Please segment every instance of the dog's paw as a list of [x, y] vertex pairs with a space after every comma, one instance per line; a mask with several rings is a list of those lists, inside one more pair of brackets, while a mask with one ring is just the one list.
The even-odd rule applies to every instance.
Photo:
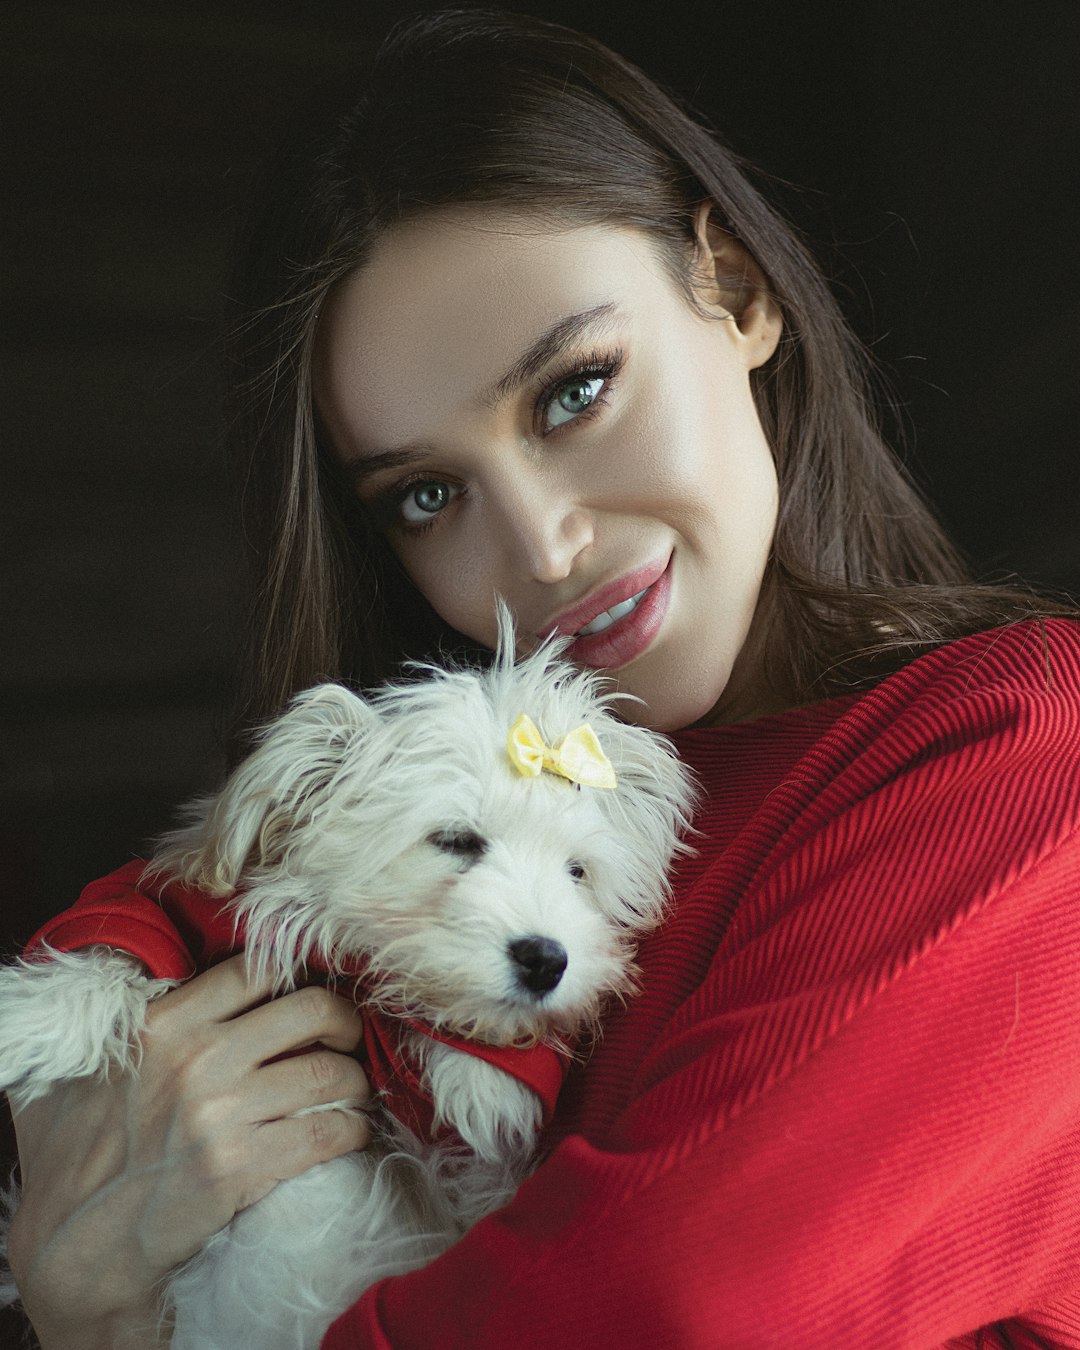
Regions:
[[0, 1022], [5, 1032], [0, 1050], [0, 1085], [18, 1109], [46, 1093], [55, 1082], [105, 1073], [112, 1065], [127, 1070], [137, 1061], [137, 1037], [143, 1026], [148, 1002], [178, 982], [148, 978], [136, 958], [100, 946], [73, 953], [46, 951], [35, 961], [21, 960], [0, 971]]
[[411, 1047], [422, 1065], [421, 1084], [434, 1103], [436, 1123], [451, 1126], [481, 1159], [490, 1162], [526, 1163], [532, 1154], [542, 1121], [542, 1107], [539, 1097], [529, 1088], [509, 1074], [477, 1057], [417, 1034]]

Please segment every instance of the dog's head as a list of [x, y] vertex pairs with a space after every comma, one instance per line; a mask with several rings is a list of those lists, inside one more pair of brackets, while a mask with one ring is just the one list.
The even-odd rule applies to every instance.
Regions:
[[[236, 892], [252, 952], [287, 982], [309, 956], [341, 971], [360, 958], [388, 1008], [404, 1010], [449, 1031], [501, 1044], [527, 1043], [548, 1035], [573, 1032], [595, 1019], [603, 994], [630, 992], [632, 941], [660, 919], [667, 894], [666, 872], [687, 824], [693, 794], [687, 774], [662, 736], [617, 720], [598, 677], [564, 663], [550, 646], [515, 664], [506, 622], [498, 655], [489, 670], [424, 668], [420, 678], [361, 697], [338, 685], [323, 684], [298, 696], [216, 798], [196, 805], [194, 824], [168, 838], [153, 867], [223, 896]], [[508, 732], [524, 712], [549, 747], [586, 723], [592, 728], [618, 779], [615, 788], [582, 786], [546, 770], [528, 777], [508, 754]]]

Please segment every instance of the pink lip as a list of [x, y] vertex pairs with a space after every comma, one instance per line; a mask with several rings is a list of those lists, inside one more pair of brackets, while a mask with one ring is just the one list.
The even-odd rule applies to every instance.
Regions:
[[543, 638], [553, 633], [570, 636], [607, 610], [654, 584], [667, 569], [670, 559], [668, 554], [663, 560], [645, 565], [628, 574], [589, 593], [587, 597], [572, 608], [562, 612], [543, 626], [537, 635]]
[[566, 650], [566, 655], [577, 663], [595, 668], [614, 669], [636, 659], [653, 641], [662, 625], [670, 596], [672, 554], [661, 561], [650, 563], [593, 592], [581, 603], [557, 616], [544, 630], [544, 636], [553, 631], [568, 637], [608, 609], [644, 590], [649, 590], [635, 609], [600, 633], [579, 638]]

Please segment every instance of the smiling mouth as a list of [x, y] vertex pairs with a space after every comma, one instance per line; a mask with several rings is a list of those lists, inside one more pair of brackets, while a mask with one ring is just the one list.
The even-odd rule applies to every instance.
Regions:
[[548, 621], [537, 633], [542, 638], [555, 634], [570, 638], [577, 642], [596, 638], [614, 625], [626, 620], [643, 603], [651, 603], [657, 584], [669, 569], [672, 555], [670, 551], [665, 556], [636, 567], [606, 584], [595, 587], [592, 594]]
[[651, 588], [647, 587], [638, 593], [602, 612], [574, 634], [575, 638], [591, 636], [602, 632], [634, 610]]

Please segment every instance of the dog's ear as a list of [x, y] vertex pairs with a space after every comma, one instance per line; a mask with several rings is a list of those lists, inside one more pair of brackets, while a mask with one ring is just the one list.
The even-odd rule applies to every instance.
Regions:
[[624, 897], [632, 913], [646, 919], [658, 919], [668, 887], [668, 869], [678, 855], [694, 851], [686, 836], [693, 834], [692, 819], [699, 792], [692, 775], [666, 737], [630, 723], [622, 723], [605, 713], [597, 719], [596, 731], [615, 768], [618, 782], [615, 791], [598, 793], [597, 801], [607, 814], [632, 863], [628, 874], [634, 879]]
[[328, 788], [379, 722], [379, 714], [362, 698], [338, 684], [322, 684], [297, 695], [287, 711], [261, 731], [255, 751], [234, 770], [218, 796], [197, 800], [186, 809], [191, 823], [164, 836], [148, 870], [153, 876], [178, 879], [220, 897], [234, 893], [244, 872], [253, 867], [272, 867], [282, 861], [298, 831], [311, 823], [326, 800]]

